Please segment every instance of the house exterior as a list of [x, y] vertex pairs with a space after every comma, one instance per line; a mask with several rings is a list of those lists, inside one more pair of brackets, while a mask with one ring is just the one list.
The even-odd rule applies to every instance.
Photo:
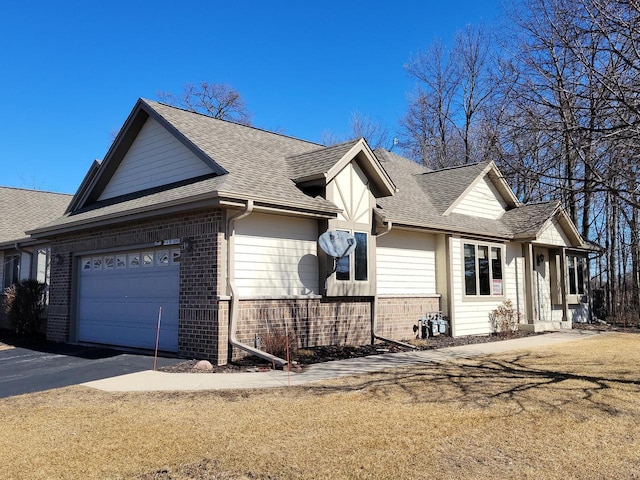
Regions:
[[[245, 352], [260, 353], [260, 337], [267, 332], [285, 328], [295, 333], [300, 346], [368, 343], [376, 337], [402, 341], [414, 337], [413, 325], [427, 312], [440, 312], [449, 319], [452, 336], [490, 334], [489, 313], [506, 300], [511, 300], [520, 314], [523, 328], [539, 331], [569, 327], [573, 321], [585, 321], [590, 315], [586, 266], [587, 246], [559, 203], [521, 205], [492, 161], [434, 172], [386, 150], [371, 150], [364, 139], [327, 147], [140, 99], [102, 162], [93, 164], [64, 215], [31, 231], [32, 238], [50, 241], [52, 258], [48, 337], [55, 341], [100, 343], [153, 349], [160, 319], [159, 348], [186, 357], [207, 358], [219, 364]], [[336, 261], [318, 248], [318, 236], [327, 231], [348, 231], [356, 241], [355, 253]]]
[[65, 211], [71, 199], [72, 195], [8, 187], [0, 187], [0, 261], [0, 325], [0, 329], [9, 329], [10, 327], [3, 308], [4, 290], [16, 282], [28, 279], [35, 279], [45, 284], [49, 284], [49, 270], [50, 248], [48, 241], [30, 237], [24, 232], [61, 216]]

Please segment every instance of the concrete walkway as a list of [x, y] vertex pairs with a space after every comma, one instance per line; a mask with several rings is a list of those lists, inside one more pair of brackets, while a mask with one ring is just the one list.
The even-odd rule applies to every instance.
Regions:
[[512, 350], [533, 349], [592, 337], [602, 332], [580, 330], [564, 330], [558, 332], [509, 340], [431, 350], [384, 354], [315, 364], [311, 365], [299, 373], [274, 370], [266, 372], [238, 373], [168, 373], [149, 370], [81, 384], [82, 385], [110, 392], [161, 391], [188, 391], [267, 388], [302, 385], [312, 382], [348, 376], [382, 371], [386, 369], [400, 367], [494, 354]]

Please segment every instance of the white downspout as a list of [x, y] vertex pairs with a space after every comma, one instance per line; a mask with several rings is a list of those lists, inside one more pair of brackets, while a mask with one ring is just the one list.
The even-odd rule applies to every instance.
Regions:
[[[373, 300], [371, 318], [371, 328], [372, 344], [377, 339], [386, 342], [399, 345], [406, 348], [417, 349], [414, 345], [390, 339], [377, 334], [377, 314], [378, 298], [377, 291], [374, 295]], [[388, 220], [385, 230], [375, 235], [377, 239], [390, 232], [392, 228], [392, 222]], [[377, 249], [377, 243], [376, 246]]]
[[263, 351], [240, 342], [237, 337], [237, 325], [238, 305], [239, 301], [237, 289], [235, 283], [234, 246], [235, 222], [251, 214], [254, 206], [253, 200], [248, 200], [245, 209], [229, 217], [227, 223], [227, 284], [230, 295], [229, 320], [229, 343], [232, 347], [236, 347], [280, 366], [286, 365], [287, 361]]

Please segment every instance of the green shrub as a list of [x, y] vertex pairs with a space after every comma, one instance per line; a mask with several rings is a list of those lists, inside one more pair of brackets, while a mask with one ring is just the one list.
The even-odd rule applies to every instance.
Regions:
[[4, 309], [11, 323], [13, 331], [19, 335], [29, 336], [37, 334], [41, 325], [44, 308], [44, 297], [45, 285], [35, 280], [24, 280], [5, 289]]
[[489, 314], [490, 321], [493, 332], [499, 334], [509, 334], [517, 331], [521, 317], [521, 313], [515, 309], [511, 300], [506, 300]]

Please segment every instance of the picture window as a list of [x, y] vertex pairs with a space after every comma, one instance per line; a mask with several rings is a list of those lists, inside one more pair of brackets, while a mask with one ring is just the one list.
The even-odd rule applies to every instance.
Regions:
[[464, 243], [463, 250], [464, 276], [465, 296], [504, 296], [503, 271], [503, 247], [484, 244], [468, 243]]

